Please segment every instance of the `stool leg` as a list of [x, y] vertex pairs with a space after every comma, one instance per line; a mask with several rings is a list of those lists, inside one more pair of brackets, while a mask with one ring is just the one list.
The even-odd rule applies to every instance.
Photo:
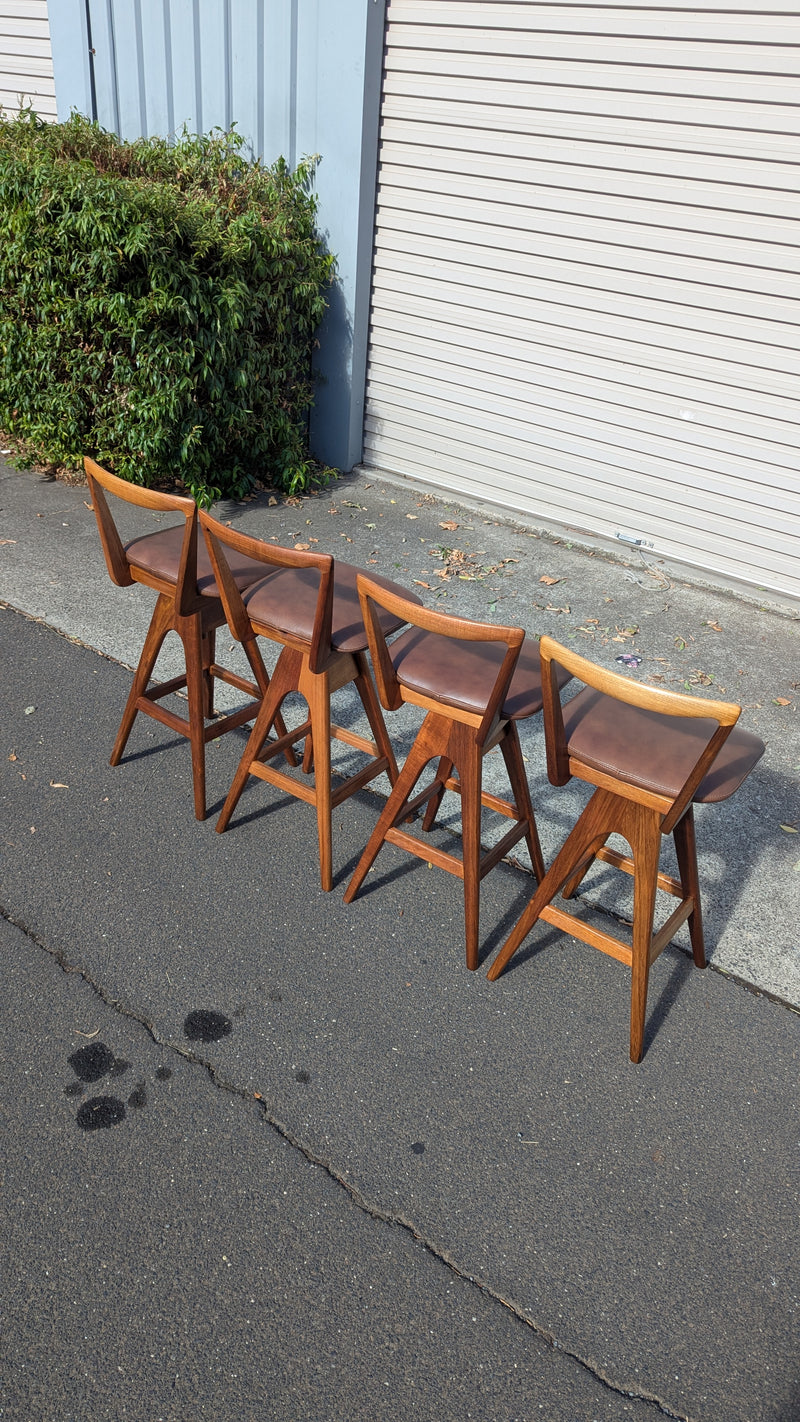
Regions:
[[297, 678], [300, 655], [294, 649], [284, 648], [279, 658], [269, 685], [269, 689], [263, 700], [215, 828], [217, 833], [224, 833], [250, 774], [250, 768], [258, 756], [277, 717], [282, 703], [288, 693], [297, 689]]
[[216, 629], [212, 627], [207, 629], [203, 632], [202, 643], [203, 718], [210, 719], [214, 716], [214, 678], [210, 673], [210, 668], [215, 661]]
[[386, 727], [365, 653], [356, 653], [354, 659], [358, 669], [355, 685], [365, 711], [380, 757], [387, 760], [387, 773], [391, 786], [395, 785], [399, 774], [393, 748]]
[[496, 980], [533, 927], [543, 910], [556, 896], [584, 856], [602, 843], [618, 826], [620, 818], [619, 800], [611, 792], [597, 789], [573, 828], [486, 975], [491, 982]]
[[597, 849], [603, 847], [599, 844], [596, 848], [595, 853], [586, 857], [583, 863], [579, 865], [562, 889], [562, 897], [566, 900], [573, 898], [583, 880], [595, 861]]
[[462, 742], [455, 762], [461, 788], [462, 850], [465, 922], [466, 966], [471, 971], [477, 970], [479, 959], [479, 918], [480, 900], [482, 755], [474, 740], [474, 732], [466, 736], [459, 735], [463, 728], [459, 725], [452, 728], [455, 734], [451, 738]]
[[527, 826], [525, 837], [534, 873], [539, 884], [544, 879], [545, 871], [540, 842], [519, 740], [516, 723], [510, 720], [500, 745], [519, 818], [525, 820]]
[[437, 788], [428, 801], [422, 823], [422, 832], [429, 832], [433, 827], [445, 792], [447, 780], [452, 776], [454, 767], [453, 761], [445, 756], [442, 756], [439, 761], [435, 777]]
[[630, 1060], [639, 1064], [642, 1056], [651, 949], [661, 841], [661, 815], [640, 805], [628, 805], [633, 826], [629, 833], [623, 832], [631, 845], [634, 863], [634, 911], [632, 956], [630, 1038]]
[[344, 903], [352, 902], [383, 845], [387, 832], [403, 819], [407, 802], [424, 769], [433, 757], [442, 752], [441, 736], [433, 736], [433, 718], [430, 714], [417, 736], [383, 810], [370, 837], [344, 894]]
[[312, 728], [311, 733], [314, 750], [314, 795], [317, 818], [321, 887], [328, 893], [332, 888], [331, 769], [331, 715], [329, 682], [326, 673], [313, 674], [304, 669], [300, 689], [308, 704]]
[[160, 594], [155, 606], [133, 682], [110, 758], [110, 764], [115, 767], [120, 762], [136, 716], [138, 700], [146, 691], [157, 659], [167, 633], [173, 629], [174, 602], [165, 594]]
[[189, 738], [191, 747], [195, 817], [201, 821], [205, 819], [206, 811], [205, 762], [205, 729], [204, 716], [208, 679], [204, 659], [206, 645], [202, 630], [200, 614], [194, 614], [186, 618], [178, 616], [176, 620], [176, 630], [183, 644], [186, 668], [186, 678], [189, 707]]
[[706, 960], [701, 908], [699, 876], [697, 862], [694, 818], [692, 804], [675, 828], [673, 834], [680, 875], [684, 896], [693, 900], [693, 909], [688, 920], [688, 924], [693, 954], [693, 961], [698, 968], [705, 968]]

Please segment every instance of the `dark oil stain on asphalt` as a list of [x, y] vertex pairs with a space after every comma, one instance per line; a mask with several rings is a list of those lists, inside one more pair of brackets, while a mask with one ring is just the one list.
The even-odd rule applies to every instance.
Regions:
[[311, 1076], [308, 1071], [301, 1069], [295, 1073], [295, 1080], [304, 1084], [311, 1082]]
[[126, 1112], [124, 1103], [117, 1098], [110, 1096], [99, 1096], [92, 1098], [81, 1105], [76, 1118], [78, 1126], [85, 1131], [92, 1131], [100, 1129], [108, 1129], [124, 1120]]
[[183, 1028], [185, 1036], [190, 1040], [206, 1043], [217, 1041], [231, 1033], [232, 1029], [232, 1021], [222, 1013], [209, 1010], [196, 1010], [189, 1013], [184, 1022]]
[[419, 1155], [423, 1154], [425, 1150], [425, 1145], [421, 1142], [412, 1143], [411, 1148], [412, 1153]]
[[[132, 1064], [126, 1060], [115, 1056], [104, 1042], [93, 1042], [71, 1054], [67, 1060], [78, 1078], [64, 1087], [64, 1095], [71, 1098], [82, 1095], [86, 1086], [104, 1077], [119, 1078], [131, 1070]], [[122, 1122], [126, 1118], [126, 1104], [116, 1096], [104, 1095], [92, 1097], [81, 1105], [76, 1116], [77, 1125], [84, 1131], [108, 1129]], [[200, 1018], [205, 1031], [212, 1025], [213, 1035], [207, 1040], [214, 1040], [217, 1035], [226, 1035], [230, 1030], [230, 1022], [220, 1014], [208, 1014], [198, 1013], [187, 1018], [187, 1027], [191, 1018]], [[127, 1098], [127, 1107], [137, 1111], [144, 1109], [148, 1103], [148, 1095], [144, 1080], [139, 1080]], [[162, 1082], [169, 1080], [173, 1074], [171, 1068], [161, 1065], [154, 1071], [155, 1079]], [[212, 1024], [205, 1022], [208, 1017], [214, 1020]]]
[[97, 1081], [110, 1072], [115, 1065], [116, 1059], [108, 1047], [102, 1042], [94, 1042], [75, 1051], [68, 1059], [69, 1063], [79, 1080], [86, 1083]]

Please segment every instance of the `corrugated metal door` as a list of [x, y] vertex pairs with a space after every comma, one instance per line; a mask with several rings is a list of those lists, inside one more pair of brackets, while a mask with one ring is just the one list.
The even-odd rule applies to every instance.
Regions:
[[0, 0], [0, 108], [8, 116], [29, 105], [43, 118], [56, 120], [56, 100], [47, 5], [47, 0]]
[[364, 462], [553, 524], [613, 538], [621, 531], [652, 543], [657, 553], [781, 593], [800, 597], [800, 512], [797, 327], [800, 314], [798, 163], [800, 23], [782, 0], [741, 7], [638, 4], [624, 9], [567, 4], [392, 0], [388, 9]]

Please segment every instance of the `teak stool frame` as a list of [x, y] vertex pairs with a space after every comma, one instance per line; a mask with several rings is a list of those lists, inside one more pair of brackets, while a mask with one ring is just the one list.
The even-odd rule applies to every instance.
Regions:
[[[539, 917], [631, 967], [630, 1059], [636, 1064], [642, 1059], [649, 968], [683, 923], [688, 922], [694, 964], [700, 969], [706, 967], [692, 802], [739, 717], [740, 706], [647, 687], [596, 666], [544, 635], [540, 641], [548, 775], [552, 785], [563, 786], [574, 776], [597, 788], [486, 975], [496, 981]], [[569, 752], [564, 724], [564, 714], [554, 672], [560, 665], [590, 688], [629, 705], [669, 716], [717, 721], [717, 727], [675, 795], [660, 794], [624, 779], [624, 766], [617, 774], [605, 773]], [[553, 905], [552, 901], [561, 890], [569, 899], [596, 858], [634, 876], [634, 920], [631, 946]], [[657, 888], [681, 900], [660, 931], [652, 932]], [[672, 833], [681, 879], [659, 872], [661, 836]], [[605, 846], [611, 833], [620, 834], [632, 849], [629, 857]]]
[[[473, 622], [438, 613], [395, 597], [361, 574], [357, 583], [380, 699], [385, 710], [397, 710], [405, 702], [428, 712], [343, 897], [347, 904], [354, 899], [383, 844], [387, 841], [463, 880], [464, 887], [466, 966], [474, 972], [479, 962], [479, 901], [481, 880], [524, 836], [538, 881], [544, 876], [544, 864], [515, 722], [500, 715], [525, 636], [522, 629]], [[376, 616], [376, 606], [386, 609], [421, 630], [464, 642], [503, 643], [506, 649], [486, 704], [478, 711], [467, 710], [404, 685], [393, 664], [390, 649]], [[446, 788], [461, 794], [463, 857], [458, 857], [421, 840], [399, 826], [425, 804], [422, 830], [431, 830]], [[495, 745], [500, 747], [514, 797], [514, 803], [482, 790], [482, 760]], [[482, 805], [516, 822], [493, 849], [481, 854], [481, 810]], [[413, 798], [411, 793], [431, 760], [439, 761], [433, 781]]]
[[[217, 833], [223, 833], [251, 774], [316, 807], [321, 884], [324, 891], [332, 890], [332, 810], [384, 771], [393, 785], [397, 778], [397, 768], [364, 651], [350, 653], [338, 650], [331, 643], [335, 564], [332, 555], [285, 549], [221, 526], [209, 515], [201, 511], [200, 518], [232, 635], [241, 642], [252, 665], [262, 661], [256, 638], [260, 636], [283, 645], [275, 669], [216, 826]], [[295, 636], [275, 624], [252, 620], [241, 594], [231, 577], [225, 555], [225, 546], [264, 563], [265, 577], [281, 569], [313, 569], [320, 579], [311, 638]], [[331, 694], [351, 683], [355, 685], [374, 737], [374, 742], [331, 721]], [[331, 739], [345, 743], [369, 755], [370, 763], [333, 789], [331, 781]], [[280, 731], [277, 740], [268, 739], [285, 697], [298, 691], [307, 702], [309, 716], [295, 729]], [[304, 739], [303, 772], [315, 772], [312, 786], [275, 768], [269, 761]]]
[[[255, 683], [219, 665], [215, 659], [215, 632], [226, 623], [225, 611], [218, 596], [200, 594], [197, 585], [198, 510], [192, 499], [149, 490], [117, 478], [86, 456], [84, 464], [110, 580], [122, 588], [138, 582], [159, 593], [109, 763], [114, 767], [120, 763], [136, 716], [141, 711], [191, 742], [195, 817], [204, 821], [206, 812], [205, 744], [253, 719], [269, 683], [262, 665], [254, 665]], [[128, 504], [158, 512], [179, 514], [185, 521], [180, 557], [173, 577], [159, 577], [130, 561], [106, 499], [106, 491]], [[149, 682], [164, 640], [170, 631], [176, 632], [183, 645], [186, 673], [150, 687]], [[214, 679], [224, 682], [256, 699], [206, 726], [206, 721], [213, 716]], [[185, 718], [159, 704], [163, 698], [186, 688], [190, 714]]]

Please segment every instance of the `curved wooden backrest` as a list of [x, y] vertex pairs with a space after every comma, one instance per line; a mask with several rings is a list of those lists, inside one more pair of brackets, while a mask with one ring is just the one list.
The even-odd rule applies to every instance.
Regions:
[[265, 576], [274, 569], [310, 569], [318, 574], [319, 582], [313, 632], [309, 647], [309, 667], [313, 674], [321, 672], [330, 658], [332, 651], [331, 643], [334, 559], [331, 555], [284, 548], [222, 525], [205, 511], [201, 511], [199, 517], [230, 628], [237, 640], [242, 641], [252, 635], [252, 625], [240, 592], [233, 579], [223, 550], [223, 545], [247, 557], [265, 564]]
[[376, 612], [376, 604], [418, 629], [459, 641], [506, 644], [506, 652], [492, 688], [477, 735], [479, 743], [483, 741], [496, 720], [507, 694], [525, 634], [521, 628], [476, 622], [431, 610], [388, 591], [360, 572], [357, 578], [357, 588], [381, 702], [387, 710], [396, 710], [402, 703], [402, 688], [393, 666], [385, 636]]
[[84, 464], [105, 559], [111, 580], [118, 586], [130, 586], [134, 580], [129, 562], [106, 497], [106, 492], [132, 505], [166, 513], [178, 513], [186, 520], [176, 585], [176, 605], [180, 615], [189, 615], [200, 604], [197, 589], [197, 507], [191, 498], [146, 489], [119, 478], [103, 468], [89, 457], [84, 457]]
[[553, 785], [565, 785], [571, 776], [560, 694], [555, 674], [555, 666], [561, 666], [586, 685], [618, 701], [667, 716], [717, 721], [717, 729], [705, 746], [664, 820], [663, 831], [667, 834], [680, 819], [742, 712], [739, 705], [646, 686], [591, 662], [545, 635], [539, 641], [542, 672], [543, 707], [545, 727], [548, 777]]

